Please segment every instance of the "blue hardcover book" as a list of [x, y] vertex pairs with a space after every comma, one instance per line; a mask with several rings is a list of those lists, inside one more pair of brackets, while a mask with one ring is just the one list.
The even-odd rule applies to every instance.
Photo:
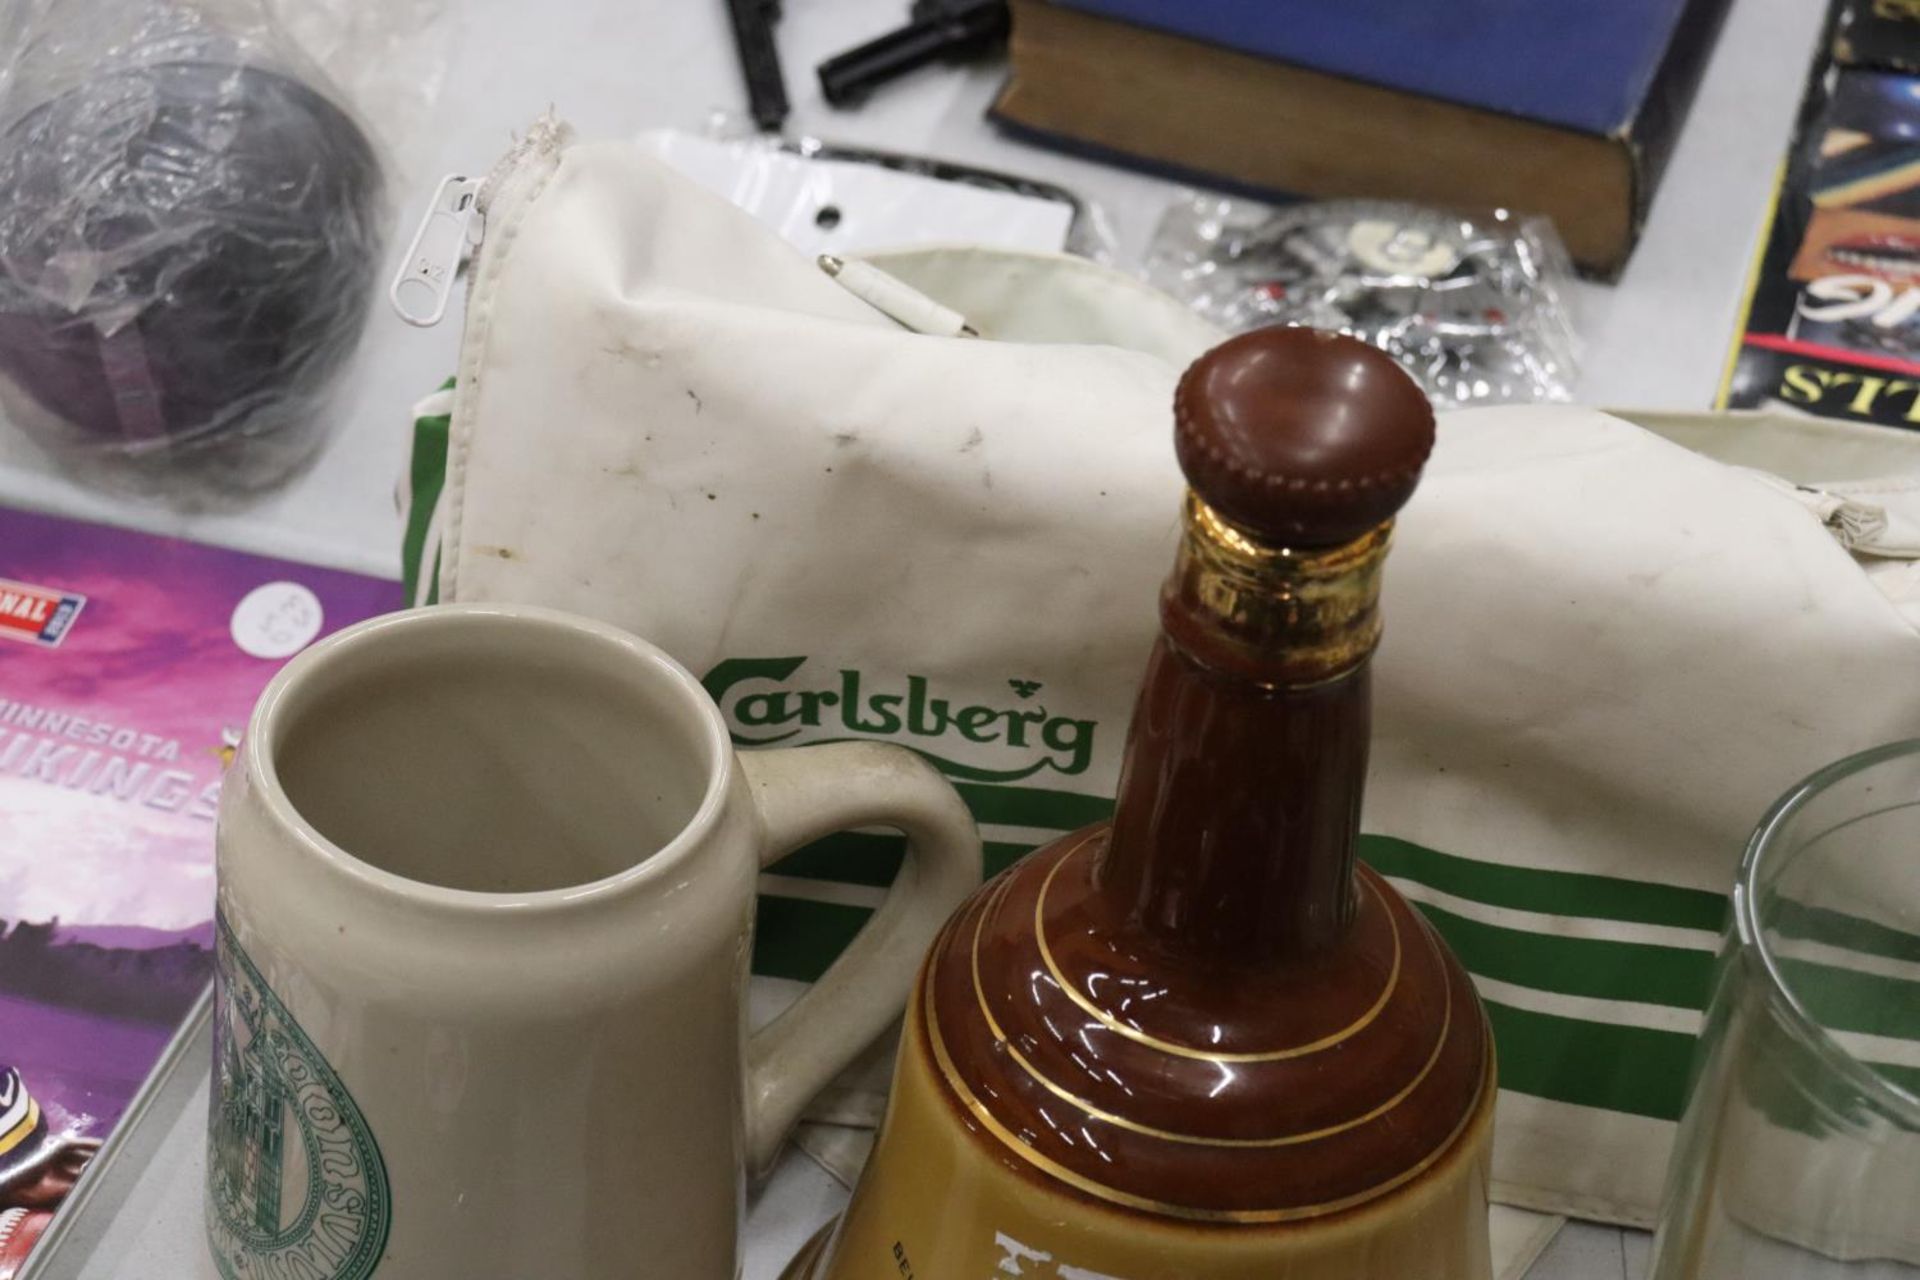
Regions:
[[1215, 185], [1286, 195], [1390, 197], [1450, 205], [1510, 207], [1552, 216], [1579, 262], [1604, 274], [1621, 267], [1638, 232], [1724, 15], [1726, 0], [1202, 0], [1015, 0], [1011, 82], [994, 109], [1001, 123], [1064, 145], [1169, 170]]
[[1449, 0], [1445, 4], [1399, 0], [1059, 0], [1067, 7], [1180, 35], [1258, 56], [1452, 102], [1603, 135], [1631, 128], [1690, 5], [1688, 0]]

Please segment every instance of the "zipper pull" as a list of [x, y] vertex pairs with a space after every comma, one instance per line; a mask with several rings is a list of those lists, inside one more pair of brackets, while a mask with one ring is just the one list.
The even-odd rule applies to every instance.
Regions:
[[438, 186], [389, 290], [389, 300], [404, 322], [419, 327], [431, 327], [444, 318], [460, 265], [476, 236], [480, 180], [460, 175], [447, 175]]

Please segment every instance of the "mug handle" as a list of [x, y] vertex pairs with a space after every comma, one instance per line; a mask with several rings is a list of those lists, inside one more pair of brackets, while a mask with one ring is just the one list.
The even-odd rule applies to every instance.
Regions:
[[746, 1058], [746, 1147], [750, 1169], [757, 1178], [769, 1171], [785, 1137], [810, 1099], [900, 1015], [924, 954], [950, 913], [983, 879], [982, 847], [975, 822], [954, 788], [927, 762], [903, 747], [866, 743], [846, 743], [742, 753], [737, 757], [762, 824], [761, 863], [763, 867], [799, 846], [835, 832], [862, 826], [896, 827], [907, 836], [907, 856], [884, 903], [822, 978], [749, 1040]]

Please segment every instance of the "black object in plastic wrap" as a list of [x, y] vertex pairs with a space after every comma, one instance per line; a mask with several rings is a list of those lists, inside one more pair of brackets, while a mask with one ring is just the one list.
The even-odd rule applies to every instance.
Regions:
[[59, 447], [141, 455], [257, 442], [245, 479], [263, 482], [317, 444], [322, 395], [357, 343], [379, 264], [383, 180], [377, 155], [359, 126], [328, 99], [296, 79], [263, 68], [213, 61], [181, 60], [110, 71], [20, 115], [0, 137], [0, 373], [41, 412], [8, 397], [22, 425]]

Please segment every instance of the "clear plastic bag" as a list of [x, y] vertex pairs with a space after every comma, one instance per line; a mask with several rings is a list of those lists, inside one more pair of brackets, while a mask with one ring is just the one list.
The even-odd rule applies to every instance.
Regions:
[[1393, 354], [1441, 406], [1568, 400], [1575, 376], [1577, 344], [1566, 301], [1571, 269], [1564, 247], [1548, 222], [1499, 212], [1473, 217], [1406, 203], [1362, 200], [1311, 202], [1279, 207], [1233, 198], [1187, 193], [1164, 213], [1148, 251], [1148, 279], [1222, 327], [1237, 332], [1274, 324], [1299, 324], [1356, 335]]
[[381, 150], [324, 75], [257, 0], [0, 0], [0, 35], [8, 52], [0, 66], [0, 412], [42, 445], [92, 478], [145, 489], [191, 505], [271, 485], [299, 467], [323, 440], [326, 399], [358, 343], [379, 267], [388, 217]]
[[750, 118], [722, 110], [709, 117], [703, 136], [665, 130], [644, 132], [638, 141], [664, 160], [781, 233], [795, 247], [809, 253], [853, 253], [931, 243], [973, 243], [1002, 248], [1071, 253], [1109, 264], [1114, 258], [1115, 238], [1105, 210], [1059, 184], [922, 155], [840, 145], [808, 135], [791, 139], [760, 132]]

